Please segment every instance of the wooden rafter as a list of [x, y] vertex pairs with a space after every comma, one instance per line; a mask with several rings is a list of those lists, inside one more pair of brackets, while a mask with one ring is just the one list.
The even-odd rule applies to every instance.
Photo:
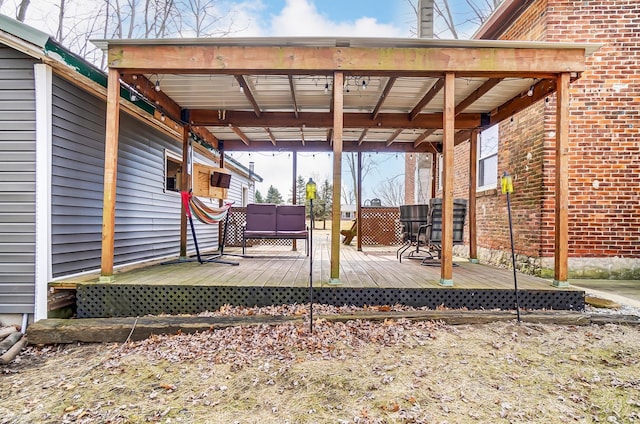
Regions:
[[362, 142], [363, 144], [365, 138], [368, 131], [368, 130], [369, 129], [365, 128], [360, 135], [357, 141], [358, 146], [362, 145]]
[[244, 144], [248, 146], [252, 144], [251, 141], [241, 129], [233, 125], [229, 124], [229, 126], [236, 135], [242, 140]]
[[298, 109], [296, 93], [295, 86], [292, 75], [288, 75], [288, 77], [290, 88], [294, 113], [295, 118], [297, 119], [298, 117]]
[[[217, 110], [194, 109], [189, 111], [190, 122], [197, 125], [210, 126], [226, 126], [230, 123], [239, 127], [263, 127], [268, 124], [271, 128], [295, 128], [303, 124], [310, 128], [331, 128], [333, 121], [332, 114], [325, 112], [300, 112], [298, 119], [293, 118], [290, 112], [263, 112], [260, 118], [256, 117], [252, 112], [242, 111], [226, 111], [224, 119], [220, 117]], [[370, 113], [344, 113], [344, 128], [359, 128], [426, 129], [442, 129], [443, 113], [420, 114], [414, 119], [410, 119], [407, 113], [381, 113], [376, 120], [372, 120]], [[461, 114], [456, 117], [456, 128], [461, 129], [471, 129], [479, 127], [481, 115], [477, 113], [472, 114]]]
[[377, 117], [383, 104], [387, 97], [395, 82], [397, 77], [391, 76], [388, 80], [374, 109], [371, 116], [371, 119], [375, 120]]
[[471, 135], [471, 131], [469, 130], [462, 130], [464, 131], [459, 131], [455, 133], [454, 140], [454, 145], [457, 145], [470, 139]]
[[162, 90], [158, 91], [155, 90], [155, 82], [151, 81], [142, 74], [125, 74], [121, 74], [121, 79], [130, 86], [135, 88], [142, 96], [146, 98], [159, 108], [169, 117], [173, 120], [176, 121], [180, 120], [182, 109], [175, 101], [165, 94]]
[[456, 106], [455, 111], [456, 116], [466, 109], [497, 85], [503, 80], [499, 78], [491, 78], [486, 81], [477, 89], [473, 93], [463, 100]]
[[409, 114], [409, 120], [412, 121], [416, 118], [428, 103], [441, 91], [444, 86], [444, 79], [440, 78], [439, 80], [435, 82], [433, 86], [429, 89], [425, 95], [418, 103]]
[[533, 86], [532, 96], [528, 96], [528, 90], [522, 93], [490, 112], [490, 120], [489, 127], [503, 120], [528, 107], [532, 104], [548, 96], [548, 95], [556, 90], [556, 84], [555, 80], [541, 80]]
[[421, 134], [415, 139], [413, 144], [414, 148], [425, 142], [428, 137], [436, 131], [435, 129], [428, 129]]
[[235, 76], [245, 96], [249, 101], [252, 105], [256, 117], [260, 118], [262, 112], [246, 80], [243, 75], [237, 75]]
[[264, 128], [273, 146], [275, 146], [277, 141], [270, 128], [264, 127], [266, 128]]
[[394, 132], [386, 141], [386, 147], [387, 147], [391, 146], [397, 137], [402, 133], [403, 129], [398, 129], [394, 131]]
[[206, 142], [215, 148], [218, 148], [219, 140], [209, 131], [206, 128], [198, 126], [189, 126], [190, 130], [198, 137]]

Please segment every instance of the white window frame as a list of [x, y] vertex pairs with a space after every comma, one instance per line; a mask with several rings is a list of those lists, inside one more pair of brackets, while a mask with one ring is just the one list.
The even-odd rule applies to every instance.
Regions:
[[[477, 191], [482, 191], [496, 188], [498, 184], [498, 158], [499, 136], [499, 124], [498, 124], [486, 129], [480, 133], [477, 147], [478, 151], [477, 178]], [[492, 175], [485, 175], [485, 163], [488, 163], [495, 160], [495, 168], [488, 170], [488, 172], [495, 171]], [[487, 146], [488, 143], [494, 143], [496, 144]]]

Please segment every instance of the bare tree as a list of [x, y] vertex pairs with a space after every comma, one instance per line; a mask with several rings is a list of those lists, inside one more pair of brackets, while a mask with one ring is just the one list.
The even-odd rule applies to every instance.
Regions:
[[[500, 4], [504, 0], [463, 0], [463, 2], [455, 2], [452, 0], [434, 0], [434, 38], [451, 38], [456, 39], [461, 38], [461, 34], [465, 32], [474, 31], [484, 23], [489, 16]], [[420, 16], [418, 6], [419, 0], [407, 0], [414, 12], [416, 19]], [[417, 34], [417, 30], [411, 31]], [[460, 4], [464, 3], [464, 7]]]
[[16, 19], [21, 22], [24, 22], [26, 15], [27, 10], [29, 5], [30, 5], [30, 0], [21, 0], [16, 14]]
[[[349, 152], [344, 155], [348, 168], [351, 181], [351, 187], [342, 186], [342, 197], [345, 204], [354, 204], [356, 199], [357, 179], [357, 169], [358, 165], [357, 157], [357, 153]], [[363, 155], [362, 160], [362, 183], [364, 183], [366, 177], [371, 171], [377, 167], [376, 161], [369, 155]]]
[[376, 197], [380, 198], [384, 206], [398, 206], [404, 203], [404, 187], [403, 182], [404, 174], [400, 174], [382, 181], [378, 188], [373, 191]]

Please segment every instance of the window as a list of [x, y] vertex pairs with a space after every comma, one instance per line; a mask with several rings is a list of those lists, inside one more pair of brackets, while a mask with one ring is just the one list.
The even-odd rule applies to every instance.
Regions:
[[249, 201], [249, 191], [248, 187], [244, 186], [242, 186], [242, 202], [241, 206], [244, 207], [245, 207], [248, 205]]
[[481, 189], [495, 188], [497, 184], [498, 149], [499, 133], [499, 125], [495, 125], [481, 132], [478, 147], [478, 188]]
[[181, 157], [177, 154], [168, 150], [165, 150], [165, 183], [164, 192], [179, 192], [180, 188], [182, 171], [182, 161]]

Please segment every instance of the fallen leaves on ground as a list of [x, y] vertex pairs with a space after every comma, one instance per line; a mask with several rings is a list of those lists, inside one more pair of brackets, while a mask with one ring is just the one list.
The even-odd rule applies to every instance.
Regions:
[[[179, 423], [428, 423], [489, 422], [493, 423], [640, 422], [640, 328], [615, 325], [570, 326], [505, 323], [453, 326], [438, 323], [388, 319], [383, 322], [316, 320], [311, 333], [309, 323], [234, 327], [198, 333], [154, 336], [145, 340], [123, 344], [105, 344], [29, 347], [16, 362], [0, 369], [0, 398], [10, 400], [0, 406], [0, 423], [127, 423], [148, 422]], [[305, 315], [305, 305], [289, 305], [282, 308], [239, 308], [227, 306], [211, 314], [280, 314]], [[318, 314], [354, 312], [359, 309], [318, 306]]]

